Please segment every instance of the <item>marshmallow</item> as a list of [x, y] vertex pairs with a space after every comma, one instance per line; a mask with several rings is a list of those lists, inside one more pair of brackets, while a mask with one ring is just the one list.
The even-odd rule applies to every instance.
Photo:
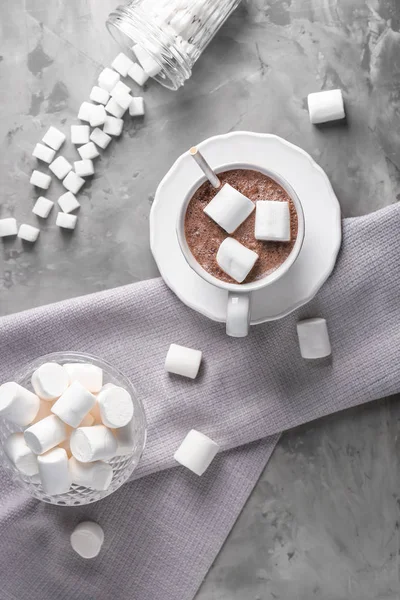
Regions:
[[125, 113], [129, 105], [129, 102], [126, 108], [124, 108], [119, 104], [115, 98], [111, 98], [107, 104], [105, 108], [108, 113], [117, 118], [121, 118]]
[[58, 200], [58, 204], [64, 213], [69, 213], [79, 208], [80, 204], [72, 192], [67, 192], [60, 196]]
[[103, 150], [107, 148], [112, 139], [111, 137], [98, 128], [96, 128], [91, 134], [90, 136], [90, 140], [96, 144], [101, 148], [103, 149]]
[[45, 363], [35, 370], [31, 378], [31, 382], [35, 392], [41, 399], [49, 401], [60, 397], [68, 387], [70, 382], [68, 374], [61, 365], [54, 363]]
[[314, 318], [312, 319], [304, 320], [297, 323], [297, 331], [301, 356], [305, 359], [318, 359], [326, 357], [331, 354], [331, 347], [326, 320], [322, 318]]
[[90, 427], [78, 428], [72, 434], [70, 440], [70, 445], [72, 454], [78, 461], [86, 463], [98, 460], [108, 460], [112, 458], [116, 455], [117, 447], [117, 442], [112, 433], [108, 428], [103, 425], [94, 425]]
[[89, 159], [84, 159], [80, 161], [75, 161], [74, 164], [75, 171], [79, 176], [84, 177], [92, 176], [94, 173], [94, 167], [93, 162]]
[[126, 95], [130, 94], [131, 90], [131, 88], [123, 82], [119, 81], [113, 89], [110, 95], [113, 97], [115, 97], [121, 94], [121, 93]]
[[36, 144], [36, 145], [32, 154], [32, 156], [48, 164], [50, 164], [54, 159], [56, 152], [56, 151], [40, 143]]
[[38, 466], [37, 457], [26, 444], [24, 438], [23, 433], [14, 433], [6, 440], [4, 448], [6, 454], [11, 462], [15, 467], [19, 471], [23, 474], [28, 476], [32, 476], [38, 473]]
[[218, 250], [216, 258], [218, 264], [222, 270], [236, 281], [240, 283], [243, 282], [254, 266], [258, 258], [258, 254], [255, 252], [249, 249], [233, 238], [227, 237], [221, 244]]
[[187, 435], [175, 453], [174, 458], [177, 462], [189, 469], [200, 477], [203, 474], [209, 466], [219, 450], [219, 445], [205, 435], [193, 429]]
[[208, 203], [204, 211], [207, 215], [229, 234], [233, 233], [248, 217], [253, 211], [255, 207], [254, 203], [245, 196], [228, 184], [225, 184], [212, 200]]
[[111, 116], [112, 117], [107, 117], [106, 121], [104, 125], [104, 132], [112, 136], [117, 136], [117, 137], [121, 135], [123, 127], [123, 120], [118, 118], [115, 118]]
[[146, 82], [148, 80], [149, 76], [142, 68], [138, 63], [134, 63], [130, 68], [127, 75], [135, 81], [139, 86], [143, 86]]
[[185, 347], [175, 344], [171, 344], [166, 357], [165, 364], [165, 370], [171, 373], [187, 377], [192, 379], [196, 378], [199, 370], [202, 358], [202, 352], [200, 351]]
[[129, 454], [134, 451], [135, 443], [135, 438], [133, 424], [133, 420], [125, 426], [118, 428], [113, 431], [114, 436], [117, 442], [116, 456], [123, 456]]
[[90, 123], [91, 127], [95, 127], [102, 126], [104, 123], [107, 115], [105, 109], [103, 105], [98, 105], [93, 108], [91, 114], [90, 119]]
[[102, 390], [103, 382], [103, 372], [101, 368], [95, 365], [88, 363], [65, 363], [63, 366], [69, 376], [71, 383], [76, 381], [89, 391], [93, 393], [97, 393]]
[[256, 208], [255, 231], [255, 237], [257, 240], [270, 241], [289, 242], [291, 238], [290, 217], [289, 202], [273, 201], [256, 201]]
[[66, 229], [72, 230], [75, 229], [76, 224], [77, 220], [77, 216], [64, 213], [65, 212], [59, 212], [57, 216], [56, 223], [57, 226], [61, 228]]
[[101, 419], [104, 425], [111, 428], [117, 428], [125, 426], [132, 420], [133, 414], [133, 405], [131, 396], [126, 389], [116, 386], [100, 391], [97, 397], [97, 401], [100, 411]]
[[32, 392], [26, 389], [14, 382], [9, 382], [0, 386], [0, 416], [5, 418], [20, 426], [25, 426], [31, 423], [35, 418], [39, 410], [40, 404], [40, 399]]
[[130, 58], [123, 53], [119, 53], [112, 63], [112, 65], [113, 69], [118, 72], [121, 76], [126, 77], [130, 68], [132, 67], [134, 63], [133, 62]]
[[37, 200], [32, 210], [33, 213], [38, 216], [44, 219], [46, 219], [49, 215], [54, 205], [54, 202], [46, 198], [41, 196]]
[[50, 164], [49, 169], [55, 174], [57, 178], [61, 180], [65, 178], [68, 173], [72, 170], [72, 166], [63, 156], [59, 156]]
[[55, 127], [50, 127], [46, 134], [42, 139], [43, 142], [54, 150], [57, 151], [60, 149], [66, 138], [65, 134], [64, 134]]
[[71, 484], [71, 479], [68, 466], [68, 457], [66, 451], [61, 448], [55, 448], [37, 458], [38, 462], [39, 473], [43, 490], [46, 494], [53, 495], [63, 494], [69, 491]]
[[78, 114], [78, 118], [79, 120], [89, 122], [92, 112], [96, 105], [93, 104], [88, 102], [83, 102], [80, 107]]
[[[71, 125], [71, 143], [75, 145], [81, 145], [85, 144], [89, 142], [90, 131], [90, 127], [87, 125]], [[90, 115], [89, 120], [91, 120], [92, 114], [97, 107], [96, 105], [91, 111]]]
[[15, 218], [3, 218], [5, 219], [0, 219], [0, 238], [5, 237], [17, 235], [18, 228], [17, 227], [17, 223]]
[[132, 47], [132, 49], [141, 65], [146, 73], [151, 77], [155, 76], [161, 71], [161, 67], [143, 47], [137, 44]]
[[[132, 99], [131, 95], [121, 91], [112, 96], [114, 97], [113, 98], [117, 103], [124, 111], [125, 112], [129, 107], [131, 103], [131, 99]], [[115, 114], [114, 116], [121, 116], [123, 115], [119, 115]]]
[[107, 67], [100, 74], [98, 80], [98, 84], [100, 88], [104, 89], [110, 93], [120, 79], [120, 74], [115, 71]]
[[92, 409], [96, 402], [96, 398], [77, 381], [74, 381], [54, 404], [51, 411], [60, 418], [63, 422], [72, 427], [78, 427], [85, 416]]
[[143, 97], [133, 97], [131, 100], [129, 107], [129, 112], [130, 116], [143, 116], [145, 113], [144, 105], [144, 101]]
[[99, 491], [104, 491], [108, 489], [112, 481], [113, 475], [113, 470], [110, 465], [102, 461], [98, 461], [90, 463], [84, 463], [77, 461], [75, 457], [71, 457], [69, 460], [69, 468], [73, 484], [85, 487]]
[[31, 184], [42, 189], [48, 189], [51, 183], [51, 176], [48, 175], [40, 171], [36, 170], [34, 170], [31, 176], [30, 181]]
[[50, 401], [45, 400], [41, 400], [38, 412], [35, 418], [32, 422], [32, 424], [34, 424], [42, 420], [47, 417], [52, 415], [51, 410], [52, 406], [52, 402]]
[[340, 89], [332, 90], [308, 94], [308, 109], [311, 123], [316, 124], [344, 119], [345, 117], [345, 112], [342, 92]]
[[90, 142], [78, 148], [78, 152], [83, 160], [85, 159], [89, 159], [91, 160], [98, 157], [100, 155], [96, 146], [93, 142], [90, 141]]
[[99, 553], [104, 541], [104, 533], [101, 527], [96, 523], [88, 521], [79, 524], [71, 535], [70, 539], [73, 550], [83, 558], [88, 559], [95, 558]]
[[70, 171], [66, 177], [63, 181], [63, 184], [66, 189], [70, 191], [74, 194], [76, 195], [84, 184], [85, 180], [77, 175], [74, 171]]
[[21, 225], [18, 232], [18, 237], [23, 240], [30, 243], [35, 243], [39, 237], [40, 231], [39, 229], [30, 225], [26, 224], [21, 224]]
[[110, 95], [108, 91], [97, 86], [94, 86], [91, 91], [90, 96], [90, 100], [91, 100], [100, 104], [104, 105], [108, 102]]
[[32, 425], [24, 432], [25, 441], [29, 448], [36, 454], [40, 455], [55, 447], [66, 440], [68, 436], [68, 432], [64, 423], [55, 415], [52, 415]]

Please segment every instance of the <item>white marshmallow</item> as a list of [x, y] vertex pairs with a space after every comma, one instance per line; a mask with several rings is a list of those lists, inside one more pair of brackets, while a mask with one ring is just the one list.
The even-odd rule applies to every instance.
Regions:
[[95, 107], [94, 107], [91, 113], [90, 122], [91, 127], [95, 127], [102, 126], [104, 123], [107, 115], [105, 109], [103, 105], [99, 105]]
[[54, 150], [57, 151], [60, 149], [66, 138], [65, 134], [60, 131], [54, 127], [50, 127], [42, 139], [43, 143], [50, 147]]
[[70, 382], [68, 374], [61, 365], [54, 363], [45, 363], [35, 370], [31, 378], [31, 382], [35, 392], [41, 399], [49, 401], [60, 397], [68, 387]]
[[[81, 145], [85, 144], [89, 142], [90, 132], [90, 127], [87, 125], [71, 125], [71, 143], [75, 145]], [[97, 107], [94, 107], [91, 112], [89, 120], [91, 120], [92, 114]]]
[[[100, 408], [98, 402], [96, 402], [96, 404], [91, 411], [92, 416], [93, 415], [95, 423], [98, 424], [102, 424], [102, 421], [100, 412]], [[111, 383], [106, 383], [108, 384], [103, 385], [100, 391], [102, 391], [115, 387], [115, 385]]]
[[5, 219], [0, 219], [0, 238], [5, 237], [17, 235], [18, 230], [17, 226], [17, 222], [15, 218], [3, 218]]
[[121, 119], [110, 116], [109, 118], [108, 116], [104, 125], [104, 132], [112, 136], [116, 136], [117, 137], [121, 135], [123, 127], [123, 120]]
[[143, 97], [133, 97], [131, 100], [129, 107], [129, 114], [132, 116], [143, 116], [145, 113], [144, 105], [144, 101]]
[[233, 238], [227, 237], [221, 244], [217, 252], [216, 261], [222, 270], [236, 281], [240, 283], [243, 282], [254, 266], [258, 258], [258, 254], [255, 252], [249, 249]]
[[161, 67], [149, 53], [144, 48], [137, 44], [132, 47], [132, 49], [141, 65], [146, 73], [151, 77], [155, 76], [161, 71]]
[[126, 95], [130, 94], [131, 90], [131, 88], [127, 85], [121, 81], [119, 81], [116, 85], [111, 92], [110, 96], [114, 97], [121, 94], [121, 93]]
[[314, 318], [312, 319], [304, 320], [297, 323], [297, 331], [301, 356], [305, 359], [319, 359], [331, 355], [331, 347], [326, 320], [322, 318]]
[[185, 438], [174, 455], [174, 459], [179, 463], [189, 469], [200, 477], [205, 472], [218, 452], [219, 450], [219, 445], [205, 435], [195, 430], [191, 430]]
[[35, 418], [32, 422], [32, 424], [36, 423], [42, 420], [47, 417], [52, 415], [51, 410], [52, 406], [52, 402], [50, 401], [45, 400], [41, 400], [38, 412]]
[[101, 527], [96, 523], [88, 521], [79, 524], [71, 535], [70, 539], [73, 550], [83, 558], [88, 559], [95, 558], [99, 553], [104, 541], [104, 533]]
[[100, 88], [104, 89], [110, 93], [120, 79], [120, 74], [115, 71], [107, 67], [100, 74], [98, 80], [98, 84]]
[[31, 423], [35, 418], [39, 410], [40, 404], [40, 399], [32, 392], [26, 389], [14, 382], [8, 382], [0, 386], [0, 416], [5, 418], [20, 426], [25, 426]]
[[72, 170], [72, 166], [63, 156], [59, 156], [50, 164], [49, 169], [55, 174], [57, 178], [61, 180], [65, 178], [68, 173]]
[[116, 455], [117, 447], [117, 442], [111, 431], [103, 425], [94, 425], [90, 427], [78, 428], [72, 434], [70, 440], [70, 445], [72, 454], [78, 461], [86, 463], [98, 460], [108, 460], [112, 458]]
[[74, 456], [69, 459], [69, 468], [73, 484], [100, 491], [104, 491], [108, 489], [112, 481], [113, 475], [113, 469], [110, 465], [102, 461], [98, 461], [90, 463], [83, 463], [76, 460]]
[[103, 383], [103, 372], [101, 368], [95, 365], [88, 363], [65, 363], [63, 366], [69, 376], [71, 383], [77, 381], [85, 388], [92, 393], [97, 393], [102, 389]]
[[131, 68], [134, 63], [133, 62], [130, 58], [123, 53], [119, 53], [112, 63], [112, 65], [113, 69], [118, 72], [121, 76], [126, 77], [130, 68]]
[[[113, 98], [117, 103], [124, 111], [123, 115], [125, 112], [129, 107], [131, 103], [132, 98], [131, 95], [121, 91], [121, 92], [116, 93], [113, 97]], [[113, 115], [116, 116], [123, 116], [121, 115]]]
[[248, 217], [253, 211], [255, 207], [254, 203], [245, 196], [228, 184], [225, 184], [212, 200], [208, 204], [204, 210], [207, 215], [229, 234], [233, 233]]
[[75, 215], [67, 214], [63, 212], [59, 212], [57, 216], [56, 223], [57, 226], [61, 228], [65, 229], [74, 230], [77, 222], [77, 216]]
[[135, 438], [133, 424], [133, 420], [125, 426], [118, 428], [112, 431], [117, 442], [116, 456], [123, 456], [129, 454], [134, 451], [135, 443]]
[[5, 452], [9, 459], [16, 469], [25, 475], [32, 476], [38, 473], [38, 466], [37, 457], [30, 449], [25, 442], [23, 433], [14, 433], [6, 440], [4, 448]]
[[70, 171], [66, 177], [63, 181], [63, 184], [66, 189], [70, 191], [74, 194], [76, 195], [85, 183], [85, 180], [77, 175], [74, 171]]
[[83, 160], [85, 159], [89, 159], [91, 160], [98, 157], [100, 155], [98, 150], [95, 144], [91, 141], [90, 142], [78, 148], [78, 152]]
[[270, 241], [289, 242], [291, 238], [290, 219], [290, 211], [288, 202], [274, 201], [256, 201], [256, 207], [255, 230], [255, 237], [257, 240]]
[[132, 420], [133, 414], [133, 405], [131, 396], [126, 389], [116, 386], [100, 391], [97, 397], [97, 401], [100, 411], [101, 419], [104, 425], [111, 428], [117, 428], [125, 426]]
[[84, 159], [80, 161], [75, 161], [74, 164], [75, 171], [79, 176], [84, 177], [92, 176], [94, 173], [94, 166], [92, 160], [88, 159]]
[[30, 243], [35, 243], [39, 237], [40, 231], [39, 229], [30, 225], [26, 224], [21, 224], [21, 225], [18, 232], [18, 237], [23, 240]]
[[32, 210], [33, 213], [38, 216], [44, 219], [48, 218], [49, 215], [54, 205], [54, 202], [44, 197], [39, 197], [36, 202]]
[[345, 117], [345, 110], [342, 92], [340, 89], [332, 90], [308, 94], [308, 109], [311, 123], [316, 124], [344, 119]]
[[92, 112], [96, 105], [93, 104], [88, 102], [83, 102], [80, 107], [78, 114], [78, 118], [79, 120], [89, 122]]
[[79, 208], [80, 204], [72, 192], [67, 192], [60, 196], [58, 200], [58, 204], [64, 213], [69, 213]]
[[139, 86], [143, 86], [146, 82], [148, 80], [149, 76], [142, 68], [138, 63], [134, 63], [130, 68], [128, 72], [128, 76], [134, 80]]
[[[117, 118], [121, 118], [125, 113], [126, 112], [126, 108], [124, 108], [119, 104], [115, 98], [111, 98], [107, 104], [105, 108], [108, 113]], [[129, 102], [128, 105], [129, 107]]]
[[66, 440], [68, 436], [68, 432], [64, 423], [55, 415], [52, 415], [32, 425], [24, 432], [25, 441], [29, 448], [36, 454], [40, 455], [55, 447]]
[[187, 377], [192, 379], [196, 378], [199, 370], [202, 358], [202, 352], [200, 351], [185, 347], [175, 344], [171, 344], [166, 357], [165, 364], [165, 370], [171, 373]]
[[34, 170], [31, 176], [30, 181], [31, 184], [42, 189], [48, 189], [51, 183], [51, 176], [48, 175], [40, 171], [36, 170]]
[[71, 486], [71, 479], [68, 466], [68, 457], [66, 451], [61, 448], [55, 448], [37, 458], [38, 461], [39, 473], [42, 486], [45, 493], [51, 495], [55, 495], [67, 493]]
[[90, 140], [96, 144], [101, 148], [103, 149], [103, 150], [107, 148], [112, 139], [111, 137], [98, 128], [97, 128], [91, 133], [90, 138]]
[[50, 164], [54, 159], [56, 152], [56, 151], [40, 143], [36, 144], [36, 145], [32, 154], [32, 156], [48, 164]]
[[100, 104], [104, 105], [108, 102], [110, 95], [108, 91], [97, 86], [94, 86], [91, 91], [90, 96], [90, 100], [91, 100]]
[[97, 398], [81, 385], [78, 381], [74, 381], [54, 404], [51, 411], [60, 418], [65, 423], [72, 427], [78, 427], [83, 419], [90, 411], [94, 406]]

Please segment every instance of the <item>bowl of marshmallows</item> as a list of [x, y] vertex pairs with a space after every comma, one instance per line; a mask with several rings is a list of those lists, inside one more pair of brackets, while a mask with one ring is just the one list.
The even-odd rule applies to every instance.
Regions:
[[69, 506], [89, 504], [108, 496], [125, 483], [137, 466], [143, 452], [146, 440], [146, 420], [142, 404], [128, 378], [108, 363], [93, 356], [70, 352], [61, 352], [44, 356], [33, 361], [15, 379], [0, 386], [0, 460], [27, 492], [36, 498], [48, 503]]

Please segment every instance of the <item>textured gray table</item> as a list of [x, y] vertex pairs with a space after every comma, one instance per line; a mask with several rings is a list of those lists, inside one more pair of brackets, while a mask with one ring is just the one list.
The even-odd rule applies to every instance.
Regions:
[[[40, 241], [31, 249], [13, 240], [0, 244], [0, 313], [4, 314], [157, 275], [148, 245], [148, 214], [157, 184], [175, 158], [191, 145], [211, 135], [239, 129], [276, 133], [305, 148], [327, 170], [346, 216], [362, 214], [394, 202], [400, 193], [400, 58], [400, 7], [397, 0], [250, 0], [237, 11], [195, 68], [192, 80], [177, 94], [151, 84], [146, 92], [147, 116], [144, 122], [131, 122], [120, 139], [99, 159], [95, 179], [83, 190], [79, 226], [73, 236], [63, 235], [55, 226], [55, 213], [43, 226]], [[312, 598], [328, 600], [390, 600], [399, 597], [398, 424], [400, 412], [395, 398], [340, 414], [284, 435], [275, 453], [229, 539], [199, 593], [198, 600], [308, 600]], [[117, 50], [103, 26], [108, 13], [116, 4], [115, 0], [50, 2], [43, 0], [2, 0], [0, 7], [0, 95], [1, 191], [0, 217], [15, 215], [19, 222], [36, 223], [31, 211], [33, 196], [29, 182], [32, 146], [51, 123], [67, 131], [102, 65], [108, 63]], [[310, 91], [341, 86], [346, 96], [348, 123], [319, 129], [309, 126], [305, 98]], [[62, 188], [54, 183], [49, 197], [57, 198]], [[69, 148], [65, 155], [73, 160], [75, 153]]]

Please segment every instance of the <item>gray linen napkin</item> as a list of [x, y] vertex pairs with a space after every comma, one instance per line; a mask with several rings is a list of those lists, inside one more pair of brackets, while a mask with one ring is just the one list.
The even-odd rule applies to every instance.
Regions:
[[[63, 350], [86, 351], [104, 358], [126, 372], [143, 398], [149, 424], [148, 446], [135, 478], [111, 497], [92, 506], [76, 509], [49, 507], [25, 496], [1, 470], [0, 561], [1, 600], [109, 599], [162, 600], [191, 600], [273, 450], [281, 431], [318, 417], [400, 391], [397, 363], [400, 349], [398, 283], [400, 268], [400, 207], [395, 205], [368, 216], [344, 221], [344, 243], [335, 271], [313, 302], [285, 319], [253, 328], [247, 339], [228, 339], [223, 326], [212, 322], [182, 305], [159, 279], [56, 304], [0, 319], [0, 381], [8, 380], [27, 361], [44, 353]], [[201, 480], [182, 468], [173, 468], [172, 453], [192, 426], [209, 435], [225, 450]], [[333, 351], [332, 361], [306, 362], [299, 355], [295, 322], [306, 316], [324, 316], [328, 321]], [[107, 532], [104, 550], [96, 560], [84, 562], [69, 549], [68, 534], [83, 517], [98, 520]], [[171, 341], [202, 349], [205, 359], [199, 379], [194, 382], [167, 375], [162, 364]]]

